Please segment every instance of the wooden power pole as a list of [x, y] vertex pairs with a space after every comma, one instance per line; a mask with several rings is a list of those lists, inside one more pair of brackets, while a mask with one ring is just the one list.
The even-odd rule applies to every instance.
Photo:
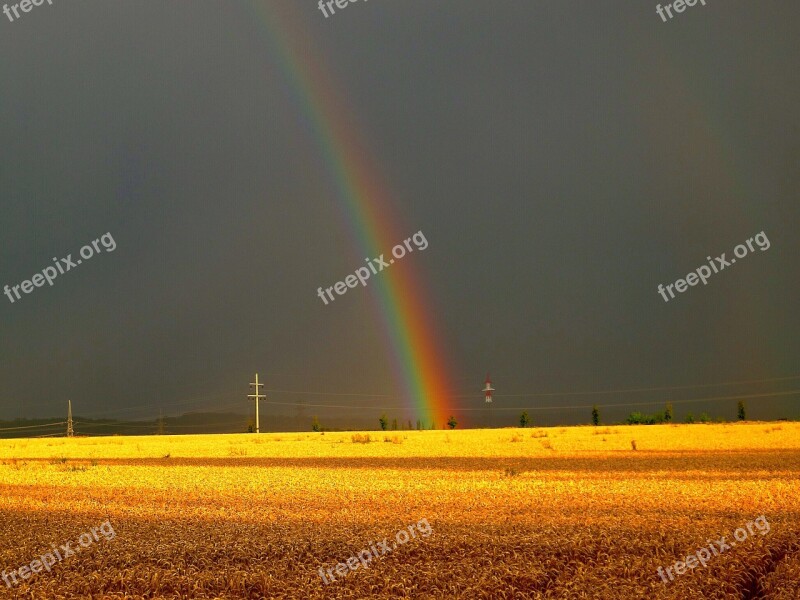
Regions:
[[264, 399], [267, 397], [263, 394], [259, 394], [260, 390], [259, 388], [264, 386], [264, 384], [259, 382], [259, 377], [257, 372], [255, 375], [255, 383], [250, 383], [249, 385], [254, 387], [254, 394], [249, 394], [247, 398], [253, 398], [255, 401], [255, 413], [256, 429], [256, 433], [260, 433], [259, 412], [259, 399]]

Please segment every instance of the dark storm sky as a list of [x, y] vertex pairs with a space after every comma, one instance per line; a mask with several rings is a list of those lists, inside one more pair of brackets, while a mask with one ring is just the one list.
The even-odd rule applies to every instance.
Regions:
[[[787, 0], [752, 3], [710, 0], [663, 24], [653, 2], [376, 0], [356, 3], [325, 20], [313, 0], [274, 0], [288, 4], [313, 44], [306, 52], [330, 77], [378, 168], [407, 235], [422, 229], [430, 247], [406, 258], [429, 288], [430, 306], [454, 387], [455, 407], [480, 408], [482, 376], [490, 369], [498, 389], [497, 409], [647, 402], [800, 389], [800, 379], [772, 383], [622, 394], [524, 397], [528, 394], [663, 387], [788, 377], [800, 374], [800, 325], [798, 269], [800, 206], [800, 89], [797, 32], [800, 4]], [[0, 14], [0, 285], [15, 285], [109, 231], [118, 245], [14, 303], [0, 295], [0, 418], [61, 415], [68, 397], [85, 416], [136, 417], [198, 409], [246, 411], [247, 384], [258, 370], [274, 401], [365, 406], [368, 413], [404, 404], [373, 306], [373, 288], [356, 288], [325, 307], [315, 289], [332, 285], [362, 265], [318, 144], [256, 10], [245, 2], [117, 2], [53, 0], [11, 23]], [[667, 304], [656, 290], [763, 231], [771, 243]], [[753, 417], [799, 416], [798, 395], [752, 399], [748, 404]], [[585, 411], [540, 411], [557, 420], [589, 419]], [[732, 417], [731, 402], [691, 406]], [[322, 415], [366, 412], [313, 408]], [[291, 415], [292, 405], [264, 409]], [[305, 395], [309, 391], [371, 396]]]

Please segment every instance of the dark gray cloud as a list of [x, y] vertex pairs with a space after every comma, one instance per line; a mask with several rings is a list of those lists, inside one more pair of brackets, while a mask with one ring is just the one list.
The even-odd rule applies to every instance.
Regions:
[[[498, 389], [497, 408], [656, 401], [797, 388], [792, 383], [581, 397], [511, 397], [506, 394], [655, 387], [783, 377], [800, 373], [798, 291], [800, 131], [795, 2], [709, 3], [662, 24], [652, 3], [373, 1], [324, 19], [312, 1], [294, 2], [300, 28], [315, 42], [308, 51], [334, 82], [393, 199], [393, 207], [409, 234], [422, 229], [431, 246], [412, 260], [425, 283], [457, 395], [454, 406], [480, 408], [482, 375], [491, 368]], [[53, 1], [12, 22], [0, 20], [0, 186], [0, 285], [14, 285], [108, 231], [119, 245], [13, 305], [0, 296], [0, 417], [59, 414], [69, 396], [83, 414], [157, 415], [158, 407], [236, 409], [256, 369], [275, 390], [400, 395], [370, 288], [353, 290], [327, 307], [314, 294], [361, 266], [332, 182], [304, 112], [250, 2], [118, 3]], [[658, 283], [668, 284], [763, 230], [772, 244], [667, 304], [656, 294]], [[280, 394], [272, 399], [380, 407], [403, 405], [404, 399]], [[752, 400], [756, 417], [798, 416], [796, 396]], [[583, 410], [541, 412], [556, 420], [589, 419]], [[701, 406], [732, 417], [729, 401]], [[364, 414], [338, 408], [321, 414]]]

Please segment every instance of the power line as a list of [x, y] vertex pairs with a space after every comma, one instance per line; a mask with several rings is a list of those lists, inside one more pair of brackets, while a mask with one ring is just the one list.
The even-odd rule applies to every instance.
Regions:
[[336, 396], [361, 397], [367, 397], [371, 398], [380, 397], [396, 399], [400, 399], [403, 397], [398, 395], [378, 394], [352, 393], [333, 393], [325, 392], [303, 391], [282, 390], [272, 389], [267, 389], [266, 392], [292, 394], [313, 395]]
[[[762, 394], [752, 394], [733, 396], [720, 396], [714, 397], [679, 400], [666, 400], [672, 404], [681, 404], [697, 402], [707, 402], [721, 400], [750, 399], [755, 398], [785, 396], [800, 394], [800, 390], [791, 390], [791, 391]], [[589, 408], [589, 405], [582, 405], [578, 406], [531, 407], [516, 407], [510, 408], [504, 407], [497, 410], [533, 410], [580, 409]], [[598, 408], [626, 407], [641, 406], [651, 406], [655, 404], [659, 404], [665, 401], [659, 400], [637, 403], [625, 403], [598, 405]], [[465, 408], [456, 410], [463, 411], [471, 411], [484, 410], [481, 408]]]
[[[80, 423], [76, 422], [75, 425], [80, 425], [80, 429], [104, 427], [123, 429], [142, 429], [153, 430], [157, 425], [157, 423], [146, 425], [137, 425], [125, 423]], [[188, 424], [179, 425], [175, 424], [165, 424], [169, 429], [178, 428], [193, 428], [216, 427], [234, 425], [241, 425], [246, 422], [246, 417], [242, 416], [241, 420], [233, 421], [208, 423]]]
[[169, 428], [189, 428], [196, 427], [200, 428], [205, 427], [213, 427], [233, 425], [238, 425], [240, 426], [244, 424], [246, 425], [247, 419], [244, 415], [242, 419], [233, 422], [213, 423], [207, 423], [192, 425], [170, 425]]
[[[790, 396], [800, 394], [800, 389], [781, 392], [727, 396], [720, 396], [668, 401], [673, 404], [682, 404], [718, 401]], [[80, 425], [82, 429], [97, 427], [110, 427], [136, 429], [152, 429], [153, 425], [131, 425], [123, 423], [96, 423], [74, 422], [74, 425]], [[577, 406], [519, 407], [500, 407], [496, 410], [510, 411], [529, 410], [555, 410], [586, 409], [589, 405], [579, 405]], [[221, 423], [211, 423], [191, 425], [170, 425], [171, 428], [213, 427], [241, 425], [243, 420]], [[598, 408], [607, 408], [651, 406], [662, 401], [649, 401], [651, 402], [627, 403], [621, 403], [598, 405]], [[68, 422], [60, 422], [49, 424], [1, 428], [0, 431], [10, 431], [36, 429], [64, 425]], [[304, 404], [307, 406], [325, 408], [365, 408], [349, 406], [318, 404]], [[300, 403], [273, 402], [267, 402], [267, 404], [296, 406]], [[485, 410], [482, 408], [460, 408], [455, 410], [459, 412]], [[408, 407], [375, 407], [384, 410], [404, 410]], [[34, 437], [50, 437], [63, 435], [58, 431], [57, 433], [35, 435]], [[80, 435], [105, 435], [86, 432]]]
[[93, 423], [75, 422], [75, 425], [79, 425], [83, 428], [100, 427], [116, 427], [118, 428], [123, 427], [132, 428], [151, 429], [156, 425], [130, 425], [124, 422], [110, 423]]
[[[175, 407], [195, 403], [200, 400], [204, 400], [228, 397], [235, 395], [235, 391], [234, 393], [227, 393], [202, 396], [188, 400], [164, 403], [158, 403], [158, 406], [162, 407]], [[94, 415], [101, 415], [116, 414], [143, 409], [152, 408], [156, 405], [153, 403], [134, 406], [129, 406], [117, 409], [108, 409], [91, 413]]]
[[[752, 380], [732, 381], [708, 384], [701, 384], [608, 390], [565, 392], [541, 392], [517, 394], [494, 394], [494, 398], [523, 398], [581, 396], [594, 396], [661, 391], [670, 391], [788, 381], [800, 379], [800, 375], [786, 377]], [[402, 400], [404, 396], [385, 394], [374, 394], [339, 392], [325, 392], [301, 390], [265, 389], [271, 394], [280, 394], [322, 396], [378, 398]], [[408, 406], [396, 407], [366, 406], [359, 404], [313, 404], [293, 402], [261, 401], [267, 404], [279, 406], [303, 406], [319, 408], [352, 409], [376, 408], [383, 410], [407, 410]], [[238, 392], [206, 395], [187, 400], [167, 403], [158, 403], [159, 407], [175, 407], [195, 404], [200, 401], [204, 401], [235, 397]], [[92, 414], [99, 415], [118, 414], [140, 409], [154, 408], [154, 404], [146, 404], [102, 411]], [[608, 407], [645, 406], [660, 401], [650, 402], [602, 405]], [[239, 403], [233, 403], [208, 407], [203, 410], [216, 410], [239, 407]], [[479, 399], [479, 393], [446, 396], [447, 399], [470, 398]], [[583, 408], [584, 407], [527, 407], [532, 410]], [[5, 431], [52, 426], [49, 424], [40, 426], [28, 426], [0, 429]], [[772, 395], [791, 395], [794, 391], [787, 394], [753, 395], [740, 396], [741, 398], [754, 397], [768, 397]], [[673, 400], [674, 403], [700, 402], [706, 399]], [[483, 410], [483, 408], [453, 408], [459, 411], [468, 411]], [[496, 410], [520, 410], [526, 407], [516, 407], [512, 408], [500, 407]], [[51, 425], [62, 425], [67, 422], [59, 422]]]
[[9, 431], [27, 429], [31, 429], [49, 427], [54, 426], [65, 425], [67, 421], [63, 422], [48, 424], [40, 425], [24, 426], [5, 428], [0, 429], [0, 431]]
[[667, 391], [699, 388], [720, 387], [725, 386], [784, 381], [800, 379], [800, 375], [788, 377], [745, 381], [726, 382], [711, 384], [699, 384], [679, 386], [658, 387], [614, 390], [609, 390], [586, 392], [557, 392], [526, 394], [495, 394], [495, 397], [528, 397], [561, 396], [590, 395], [597, 395], [627, 393], [657, 391]]
[[[781, 392], [766, 394], [751, 394], [736, 396], [725, 396], [680, 400], [669, 400], [670, 403], [676, 404], [696, 402], [735, 399], [741, 399], [765, 397], [782, 396], [798, 394], [800, 390], [793, 390], [786, 392]], [[496, 410], [542, 410], [575, 409], [587, 408], [588, 405], [581, 405], [577, 406], [524, 407], [501, 407]], [[649, 406], [655, 404], [660, 404], [663, 400], [655, 400], [650, 402], [607, 404], [598, 405], [598, 408], [644, 406]], [[340, 405], [320, 404], [306, 404], [305, 406], [325, 408], [366, 408], [362, 406]], [[485, 410], [484, 406], [479, 408], [455, 408], [452, 410], [461, 412], [466, 411], [480, 411]], [[379, 406], [374, 408], [385, 410], [405, 410], [409, 407], [389, 407]], [[267, 404], [295, 406], [299, 403], [273, 402], [264, 402]]]
[[[755, 380], [732, 381], [709, 384], [697, 384], [677, 386], [668, 386], [644, 388], [629, 388], [613, 390], [584, 391], [572, 392], [542, 392], [519, 394], [493, 394], [493, 397], [543, 397], [564, 396], [597, 395], [644, 392], [657, 391], [668, 391], [701, 388], [707, 388], [794, 380], [800, 379], [800, 375], [786, 377]], [[310, 391], [266, 389], [265, 392], [277, 393], [334, 396], [359, 396], [375, 398], [379, 397], [399, 399], [403, 396], [379, 394], [345, 393], [333, 393]], [[448, 399], [457, 398], [475, 398], [480, 397], [478, 393], [464, 394], [447, 396]], [[354, 409], [360, 406], [353, 405]]]

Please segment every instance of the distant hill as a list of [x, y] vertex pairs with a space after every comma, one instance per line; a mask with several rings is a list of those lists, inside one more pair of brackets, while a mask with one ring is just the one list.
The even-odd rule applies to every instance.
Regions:
[[[155, 435], [161, 433], [168, 435], [225, 433], [245, 433], [253, 423], [252, 417], [235, 413], [193, 412], [176, 417], [164, 417], [160, 423], [159, 419], [125, 421], [110, 419], [92, 419], [78, 416], [74, 417], [74, 432], [76, 436], [141, 435]], [[63, 437], [66, 433], [66, 424], [61, 416], [48, 419], [18, 419], [10, 421], [0, 421], [0, 438], [55, 437]], [[260, 432], [287, 432], [312, 431], [312, 417], [262, 415], [260, 419]], [[377, 417], [370, 421], [363, 419], [356, 421], [348, 418], [319, 420], [325, 430], [378, 429]]]

